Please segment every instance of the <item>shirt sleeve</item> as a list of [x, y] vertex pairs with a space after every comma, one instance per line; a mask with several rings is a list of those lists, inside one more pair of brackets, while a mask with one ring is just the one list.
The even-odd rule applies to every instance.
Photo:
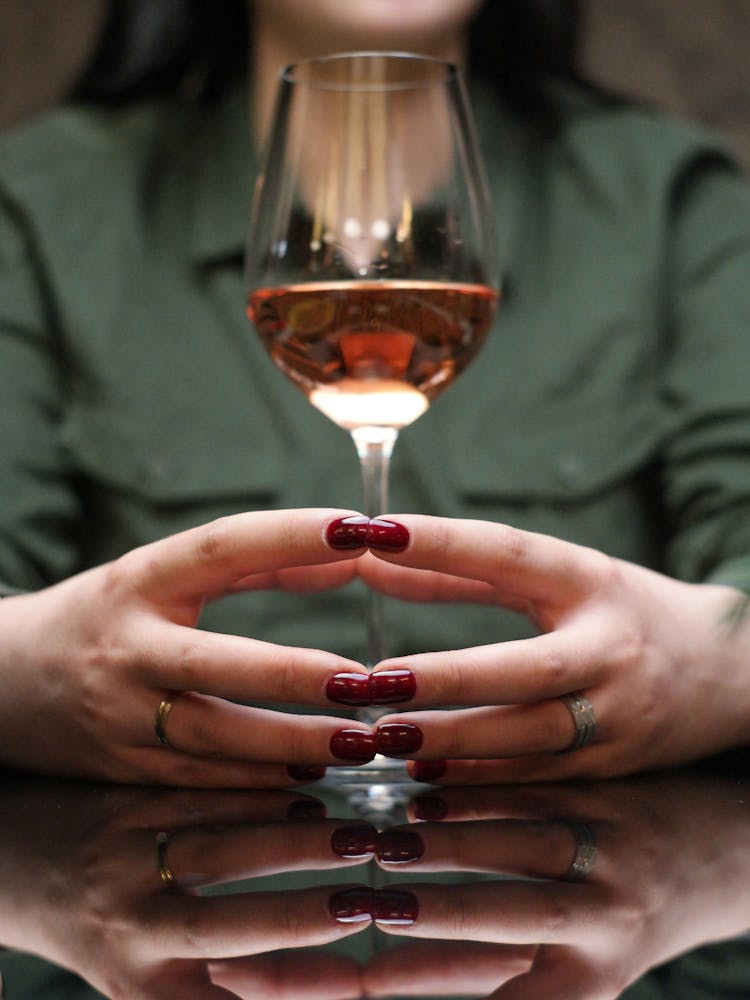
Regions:
[[670, 527], [665, 569], [679, 578], [739, 584], [742, 574], [738, 573], [750, 552], [750, 186], [726, 156], [707, 148], [689, 159], [677, 178], [669, 201], [667, 294], [665, 304], [666, 347], [663, 362], [663, 398], [672, 415], [671, 431], [663, 455], [660, 489]]
[[65, 406], [64, 367], [51, 296], [45, 280], [42, 256], [35, 244], [33, 228], [20, 207], [0, 191], [0, 419], [0, 596], [36, 589], [67, 576], [78, 568], [78, 544], [81, 534], [82, 505], [66, 461], [61, 435]]

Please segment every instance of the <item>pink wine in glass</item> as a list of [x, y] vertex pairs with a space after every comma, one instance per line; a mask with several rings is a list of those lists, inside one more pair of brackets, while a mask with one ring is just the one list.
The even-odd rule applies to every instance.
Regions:
[[275, 364], [303, 390], [313, 404], [338, 425], [349, 430], [367, 426], [400, 429], [418, 418], [436, 395], [446, 388], [470, 361], [482, 345], [496, 309], [498, 294], [493, 288], [479, 284], [386, 280], [311, 283], [259, 289], [249, 295], [248, 312]]

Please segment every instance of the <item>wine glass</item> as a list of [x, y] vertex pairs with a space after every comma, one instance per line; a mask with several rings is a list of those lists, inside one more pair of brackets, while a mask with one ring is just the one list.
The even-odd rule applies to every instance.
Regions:
[[[248, 313], [273, 361], [327, 417], [351, 433], [362, 468], [365, 513], [371, 517], [388, 510], [388, 473], [391, 454], [400, 429], [414, 422], [475, 356], [488, 332], [498, 300], [494, 227], [467, 99], [459, 69], [451, 63], [408, 53], [356, 52], [303, 61], [283, 69], [265, 159], [256, 187], [246, 257]], [[368, 599], [368, 667], [385, 658], [382, 600], [371, 590]], [[384, 712], [366, 710], [358, 716], [369, 722]]]

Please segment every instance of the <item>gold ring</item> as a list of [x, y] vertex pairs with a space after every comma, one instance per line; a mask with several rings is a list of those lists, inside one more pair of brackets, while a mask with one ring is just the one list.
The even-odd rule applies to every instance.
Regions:
[[174, 885], [176, 881], [175, 877], [169, 866], [167, 859], [167, 851], [169, 840], [169, 835], [165, 832], [159, 832], [156, 838], [158, 867], [161, 880], [166, 885]]
[[154, 727], [155, 733], [161, 744], [171, 749], [176, 749], [167, 738], [165, 730], [167, 719], [173, 706], [181, 692], [172, 692], [161, 701], [156, 711]]

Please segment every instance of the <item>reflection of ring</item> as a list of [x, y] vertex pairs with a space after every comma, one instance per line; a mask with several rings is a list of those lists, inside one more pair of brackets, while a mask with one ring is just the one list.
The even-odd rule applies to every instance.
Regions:
[[596, 721], [593, 706], [580, 692], [563, 695], [560, 699], [570, 712], [576, 727], [576, 731], [574, 739], [570, 746], [558, 753], [568, 753], [582, 748], [594, 737], [596, 730]]
[[173, 692], [165, 697], [160, 703], [156, 711], [154, 728], [156, 736], [163, 745], [171, 749], [175, 749], [169, 741], [166, 735], [165, 728], [168, 716], [173, 706], [181, 692]]
[[176, 880], [167, 860], [167, 851], [169, 840], [169, 835], [165, 832], [159, 832], [156, 837], [157, 853], [157, 857], [159, 872], [162, 882], [167, 885], [174, 885]]
[[576, 845], [573, 861], [562, 878], [568, 881], [582, 881], [590, 876], [594, 868], [597, 851], [596, 841], [593, 831], [584, 823], [569, 822], [568, 825], [575, 839]]

